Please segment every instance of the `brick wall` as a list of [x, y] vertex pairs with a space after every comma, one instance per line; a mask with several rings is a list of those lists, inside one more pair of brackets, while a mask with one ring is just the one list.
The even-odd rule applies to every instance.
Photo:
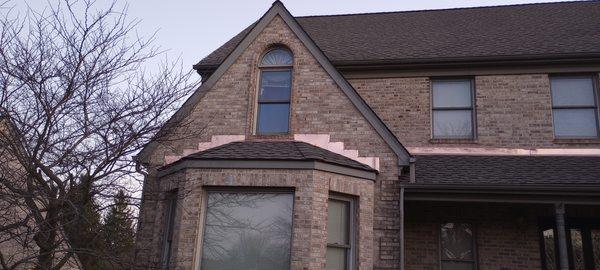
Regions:
[[[246, 135], [254, 139], [253, 131], [257, 85], [259, 76], [258, 62], [261, 55], [273, 44], [282, 44], [288, 47], [294, 54], [290, 125], [291, 134], [330, 134], [331, 141], [343, 142], [346, 149], [358, 150], [360, 156], [378, 157], [380, 161], [380, 173], [375, 184], [374, 195], [373, 243], [372, 256], [375, 266], [388, 267], [397, 267], [399, 263], [399, 252], [397, 248], [400, 221], [397, 214], [399, 191], [398, 169], [396, 156], [309, 52], [279, 17], [275, 17], [262, 33], [257, 37], [218, 81], [205, 95], [185, 121], [185, 126], [173, 132], [174, 140], [167, 140], [152, 153], [152, 164], [161, 165], [164, 155], [181, 154], [183, 149], [192, 147], [202, 141], [210, 141], [211, 135]], [[200, 130], [201, 134], [181, 139], [178, 135]], [[150, 209], [146, 220], [152, 220], [153, 212], [155, 208], [148, 203]], [[385, 252], [379, 253], [380, 247]]]
[[[178, 187], [178, 205], [175, 219], [172, 263], [172, 269], [191, 269], [198, 264], [200, 240], [203, 224], [201, 220], [204, 209], [205, 187], [218, 186], [243, 187], [266, 187], [285, 187], [294, 189], [294, 204], [291, 255], [292, 253], [291, 269], [323, 269], [325, 265], [325, 253], [327, 234], [327, 201], [329, 192], [336, 192], [356, 196], [358, 205], [358, 245], [359, 269], [371, 269], [373, 262], [372, 254], [373, 190], [373, 181], [319, 171], [305, 170], [274, 170], [228, 169], [189, 169], [160, 179], [161, 194]], [[153, 210], [155, 214], [154, 226], [146, 228], [148, 238], [138, 238], [138, 243], [144, 243], [148, 257], [141, 256], [137, 261], [137, 269], [159, 268], [160, 264], [164, 226], [164, 202], [158, 202]]]
[[349, 81], [367, 102], [386, 123], [405, 146], [412, 147], [484, 147], [517, 148], [555, 148], [600, 147], [600, 140], [554, 140], [553, 134], [550, 84], [548, 74], [527, 74], [518, 75], [475, 76], [477, 136], [476, 141], [437, 141], [431, 140], [431, 128], [430, 81], [429, 77], [372, 79], [353, 79]]

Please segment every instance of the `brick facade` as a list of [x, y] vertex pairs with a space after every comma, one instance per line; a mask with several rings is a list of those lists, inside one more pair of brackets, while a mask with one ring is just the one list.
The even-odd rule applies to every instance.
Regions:
[[474, 76], [475, 91], [476, 139], [472, 141], [432, 140], [431, 135], [430, 77], [366, 79], [351, 79], [350, 82], [406, 147], [485, 147], [508, 148], [600, 148], [600, 140], [554, 140], [553, 130], [550, 80], [548, 74], [523, 74], [521, 75], [496, 75]]
[[[151, 155], [150, 174], [146, 179], [136, 250], [136, 260], [141, 270], [159, 265], [164, 221], [164, 205], [161, 199], [165, 191], [177, 187], [185, 193], [179, 206], [175, 227], [174, 257], [177, 269], [190, 269], [197, 264], [202, 212], [203, 186], [295, 187], [294, 222], [292, 252], [292, 269], [323, 269], [325, 260], [326, 218], [326, 200], [328, 192], [333, 191], [358, 196], [360, 208], [359, 250], [358, 261], [359, 269], [400, 269], [400, 221], [399, 213], [400, 183], [408, 181], [408, 175], [399, 173], [396, 156], [279, 16], [275, 17], [198, 103], [186, 120], [187, 125], [172, 132], [173, 140], [164, 141]], [[549, 79], [547, 74], [475, 76], [477, 140], [465, 142], [431, 140], [430, 78], [426, 77], [372, 79], [353, 79], [349, 81], [405, 146], [488, 147], [525, 148], [598, 147], [598, 141], [559, 142], [553, 139]], [[249, 139], [292, 139], [294, 134], [330, 134], [331, 141], [342, 142], [350, 149], [356, 149], [360, 156], [377, 157], [380, 161], [379, 173], [375, 182], [317, 171], [285, 170], [214, 170], [190, 169], [161, 178], [156, 177], [156, 168], [164, 163], [164, 155], [181, 155], [186, 148], [194, 148], [200, 142], [210, 141], [212, 135], [244, 135]], [[406, 269], [439, 269], [437, 229], [439, 219], [454, 213], [455, 217], [476, 219], [484, 214], [478, 224], [479, 269], [540, 269], [537, 235], [533, 215], [527, 215], [520, 228], [511, 227], [515, 220], [521, 220], [518, 209], [489, 206], [483, 206], [469, 212], [456, 212], [457, 208], [407, 207], [408, 215], [406, 226]], [[260, 70], [257, 66], [260, 56], [274, 44], [286, 46], [294, 55], [290, 124], [290, 136], [264, 137], [254, 135], [257, 93]], [[182, 139], [176, 138], [191, 131], [202, 131]]]

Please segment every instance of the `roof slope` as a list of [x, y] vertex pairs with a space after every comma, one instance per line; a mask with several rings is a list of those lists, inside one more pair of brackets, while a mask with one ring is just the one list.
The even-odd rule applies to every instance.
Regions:
[[450, 184], [499, 185], [556, 185], [560, 184], [577, 185], [600, 185], [600, 157], [582, 156], [469, 156], [447, 155], [423, 155], [417, 156], [416, 169], [416, 184]]
[[304, 142], [294, 141], [244, 141], [240, 142], [234, 142], [189, 155], [180, 160], [256, 160], [273, 161], [277, 160], [296, 161], [317, 161], [347, 167], [373, 172], [377, 171], [366, 165], [346, 157]]
[[[335, 64], [366, 62], [388, 62], [403, 63], [436, 62], [453, 59], [522, 57], [523, 58], [538, 57], [589, 55], [600, 55], [600, 1], [550, 3], [436, 10], [321, 16], [296, 17], [298, 22], [330, 60]], [[209, 68], [219, 65], [252, 27], [249, 27], [220, 47], [197, 64], [196, 68]]]

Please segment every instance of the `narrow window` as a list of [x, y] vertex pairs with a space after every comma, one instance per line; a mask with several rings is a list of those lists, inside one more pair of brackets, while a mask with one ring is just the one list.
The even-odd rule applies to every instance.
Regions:
[[432, 98], [433, 138], [466, 139], [474, 138], [473, 117], [473, 84], [471, 79], [446, 79], [442, 80], [432, 80]]
[[445, 223], [441, 225], [440, 241], [441, 257], [440, 255], [441, 263], [441, 270], [475, 270], [476, 268], [474, 240], [472, 225], [465, 223]]
[[209, 192], [208, 196], [202, 249], [201, 270], [242, 269], [281, 270], [290, 268], [292, 224], [293, 194], [289, 192], [260, 193], [256, 192]]
[[165, 227], [164, 236], [162, 257], [162, 262], [163, 269], [169, 269], [172, 252], [173, 232], [176, 213], [177, 203], [177, 190], [168, 192], [165, 202], [165, 206], [164, 229]]
[[275, 48], [264, 55], [260, 64], [260, 85], [258, 97], [258, 101], [257, 134], [281, 134], [288, 133], [289, 127], [290, 108], [292, 67], [293, 58], [291, 52], [283, 48]]
[[336, 196], [330, 198], [328, 202], [327, 239], [326, 262], [326, 270], [341, 270], [354, 269], [353, 240], [353, 234], [354, 222], [353, 199]]
[[594, 80], [594, 76], [558, 76], [551, 78], [552, 103], [553, 109], [553, 122], [555, 137], [560, 138], [597, 138], [599, 134], [598, 131], [598, 119], [597, 100]]

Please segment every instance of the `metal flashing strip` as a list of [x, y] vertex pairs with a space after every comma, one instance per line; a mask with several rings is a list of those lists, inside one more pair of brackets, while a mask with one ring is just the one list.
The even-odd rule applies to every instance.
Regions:
[[181, 160], [157, 172], [157, 176], [162, 177], [179, 171], [185, 169], [191, 169], [195, 168], [202, 169], [283, 169], [306, 170], [317, 170], [366, 179], [375, 181], [377, 173], [373, 171], [368, 171], [331, 164], [319, 161], [309, 160]]

